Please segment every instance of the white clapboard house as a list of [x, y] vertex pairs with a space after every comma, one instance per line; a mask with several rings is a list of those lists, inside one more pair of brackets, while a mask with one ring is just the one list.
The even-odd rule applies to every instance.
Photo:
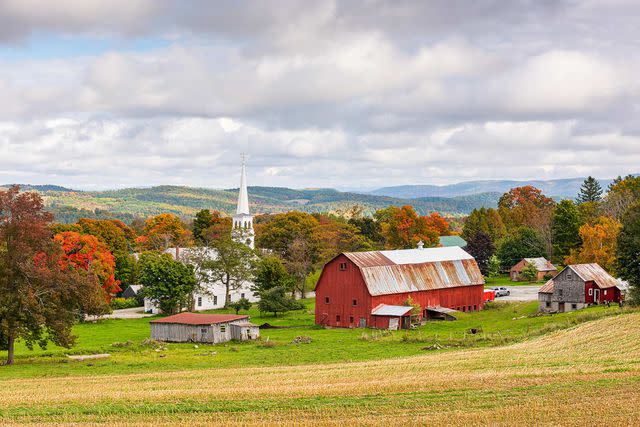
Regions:
[[[243, 160], [241, 175], [241, 180], [236, 214], [233, 217], [233, 234], [234, 238], [239, 239], [253, 249], [254, 245], [255, 234], [253, 226], [253, 217], [250, 213], [247, 187], [246, 180], [246, 168]], [[209, 282], [200, 284], [205, 291], [201, 293], [194, 293], [194, 299], [193, 304], [194, 310], [206, 310], [224, 307], [226, 290], [224, 285], [220, 282]], [[236, 301], [244, 297], [251, 302], [256, 302], [258, 299], [251, 290], [253, 283], [246, 282], [237, 289], [230, 290], [230, 301]], [[176, 259], [187, 262], [197, 249], [189, 248], [168, 248], [165, 252], [170, 254]], [[145, 298], [144, 303], [144, 308], [145, 312], [157, 314], [160, 309], [151, 301]], [[205, 255], [214, 258], [217, 256], [215, 250], [207, 249]]]

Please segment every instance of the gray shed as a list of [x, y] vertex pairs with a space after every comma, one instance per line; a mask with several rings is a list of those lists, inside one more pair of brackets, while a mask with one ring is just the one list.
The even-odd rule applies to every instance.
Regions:
[[220, 343], [229, 341], [233, 339], [240, 340], [255, 339], [259, 337], [259, 327], [249, 323], [249, 315], [218, 314], [180, 313], [172, 316], [155, 319], [150, 322], [152, 338], [159, 341], [170, 342], [185, 342]]

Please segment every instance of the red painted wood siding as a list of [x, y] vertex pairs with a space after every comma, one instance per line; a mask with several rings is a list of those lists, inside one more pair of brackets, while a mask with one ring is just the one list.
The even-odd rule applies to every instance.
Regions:
[[[397, 294], [374, 296], [370, 295], [358, 267], [345, 256], [340, 255], [325, 266], [316, 288], [316, 301], [315, 314], [316, 324], [340, 327], [359, 327], [361, 318], [365, 320], [366, 326], [379, 327], [387, 327], [388, 319], [383, 320], [371, 315], [371, 311], [380, 304], [397, 305], [402, 305], [409, 297], [423, 308], [430, 306], [440, 306], [463, 311], [472, 311], [482, 309], [484, 304], [484, 285], [479, 285]], [[340, 270], [340, 264], [346, 264], [346, 270]]]
[[[600, 289], [596, 283], [592, 281], [586, 281], [585, 284], [585, 303], [589, 304], [598, 303], [615, 302], [619, 302], [621, 297], [620, 289], [614, 287], [605, 289]], [[599, 288], [599, 296], [597, 302], [595, 299], [595, 290]], [[592, 289], [592, 293], [593, 294], [589, 295], [589, 290]]]

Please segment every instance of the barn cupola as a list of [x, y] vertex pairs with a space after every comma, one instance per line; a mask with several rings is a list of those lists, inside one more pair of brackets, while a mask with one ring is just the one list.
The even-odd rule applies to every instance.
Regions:
[[421, 250], [424, 249], [424, 242], [422, 240], [417, 243], [417, 249]]
[[240, 184], [238, 200], [236, 213], [233, 217], [233, 226], [232, 235], [235, 240], [246, 244], [253, 249], [255, 236], [253, 225], [253, 217], [250, 213], [247, 187], [246, 180], [246, 170], [245, 157], [243, 153], [242, 158], [242, 164]]

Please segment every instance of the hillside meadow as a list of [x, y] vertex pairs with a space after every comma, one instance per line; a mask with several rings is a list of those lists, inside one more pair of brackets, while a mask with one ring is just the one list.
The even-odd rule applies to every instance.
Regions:
[[[331, 425], [388, 425], [390, 417], [397, 423], [412, 425], [638, 425], [640, 421], [640, 327], [640, 313], [628, 313], [595, 320], [518, 343], [503, 346], [435, 352], [412, 356], [343, 363], [323, 361], [308, 365], [293, 365], [295, 358], [285, 358], [275, 366], [224, 367], [213, 361], [206, 367], [160, 373], [150, 367], [134, 374], [125, 369], [105, 375], [43, 376], [3, 379], [3, 391], [0, 395], [0, 419], [3, 423], [104, 424], [174, 425], [181, 424], [242, 425], [248, 424]], [[396, 342], [385, 342], [386, 348], [395, 348]], [[329, 343], [325, 343], [323, 351], [329, 351]]]

